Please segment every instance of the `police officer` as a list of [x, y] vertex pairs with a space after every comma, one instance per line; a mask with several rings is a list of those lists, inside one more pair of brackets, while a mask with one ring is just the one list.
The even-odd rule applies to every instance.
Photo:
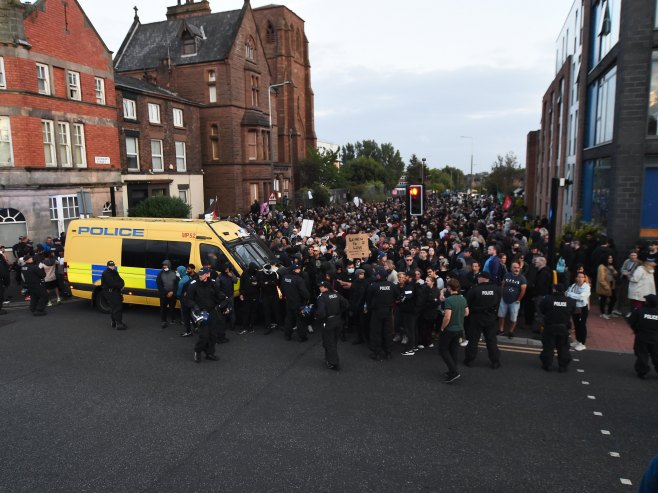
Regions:
[[220, 326], [225, 326], [224, 312], [228, 307], [228, 299], [215, 282], [209, 280], [211, 269], [204, 267], [198, 271], [198, 280], [191, 281], [188, 291], [188, 301], [196, 312], [206, 311], [210, 314], [207, 323], [198, 327], [198, 339], [195, 345], [194, 352], [194, 362], [201, 363], [201, 353], [205, 352], [207, 360], [216, 361], [219, 359], [215, 356], [215, 348], [218, 338], [218, 330]]
[[322, 281], [319, 286], [320, 292], [316, 302], [316, 320], [321, 324], [323, 345], [325, 352], [325, 361], [327, 368], [337, 371], [339, 370], [339, 358], [337, 350], [338, 337], [342, 327], [342, 315], [349, 307], [347, 300], [331, 288], [331, 284], [327, 281]]
[[310, 296], [309, 291], [304, 280], [301, 276], [301, 266], [297, 264], [293, 264], [288, 272], [283, 275], [281, 279], [281, 289], [286, 302], [285, 312], [284, 333], [285, 340], [291, 340], [292, 336], [293, 328], [296, 324], [299, 339], [302, 343], [308, 340], [306, 323], [302, 319], [300, 312], [301, 307], [305, 305]]
[[102, 273], [101, 282], [102, 295], [110, 306], [111, 327], [120, 330], [124, 330], [128, 327], [122, 322], [122, 297], [121, 292], [125, 284], [118, 272], [114, 261], [108, 261], [106, 270]]
[[370, 314], [370, 347], [371, 351], [370, 358], [376, 361], [382, 361], [383, 358], [392, 359], [392, 336], [391, 331], [392, 313], [392, 309], [395, 302], [400, 296], [400, 290], [398, 286], [386, 280], [387, 276], [386, 268], [378, 267], [375, 273], [375, 281], [368, 288], [366, 295], [366, 304], [367, 310]]
[[248, 267], [243, 273], [240, 280], [240, 300], [243, 302], [241, 307], [242, 313], [242, 328], [238, 334], [253, 333], [253, 326], [257, 316], [260, 293], [260, 288], [258, 278], [258, 267], [255, 262], [251, 262]]
[[279, 317], [279, 292], [277, 288], [279, 279], [277, 273], [273, 271], [270, 264], [263, 265], [263, 270], [258, 272], [258, 283], [261, 289], [261, 301], [263, 312], [263, 318], [265, 326], [265, 335], [271, 334], [274, 328], [276, 328]]
[[635, 334], [634, 350], [636, 357], [635, 370], [639, 378], [644, 379], [650, 370], [649, 361], [650, 357], [655, 370], [658, 371], [658, 296], [651, 294], [646, 296], [645, 295], [646, 305], [633, 311], [627, 319]]
[[469, 322], [466, 328], [466, 335], [468, 342], [465, 352], [464, 365], [471, 366], [477, 355], [480, 337], [483, 333], [486, 344], [491, 368], [495, 369], [500, 368], [500, 351], [497, 345], [497, 313], [500, 300], [500, 292], [499, 287], [490, 283], [490, 274], [486, 272], [478, 272], [478, 284], [472, 287], [466, 294], [466, 298], [469, 309]]
[[572, 299], [566, 297], [564, 284], [557, 284], [553, 286], [553, 294], [548, 295], [543, 298], [539, 305], [540, 311], [544, 319], [544, 329], [542, 332], [542, 341], [543, 349], [540, 355], [540, 359], [542, 363], [542, 368], [546, 371], [551, 371], [552, 364], [553, 360], [554, 350], [557, 349], [559, 372], [566, 372], [571, 359], [569, 352], [569, 330], [571, 318], [576, 308], [576, 302]]
[[21, 269], [22, 276], [30, 295], [30, 310], [34, 316], [46, 316], [45, 308], [48, 302], [48, 295], [44, 283], [45, 274], [44, 270], [34, 263], [34, 259], [31, 254], [27, 254], [23, 259], [25, 263]]

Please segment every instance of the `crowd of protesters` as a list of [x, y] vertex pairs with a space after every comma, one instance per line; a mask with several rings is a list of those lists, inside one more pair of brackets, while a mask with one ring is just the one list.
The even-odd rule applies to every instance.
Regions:
[[[591, 300], [598, 301], [602, 318], [630, 315], [630, 310], [645, 307], [648, 295], [655, 295], [658, 242], [640, 242], [622, 262], [611, 238], [588, 235], [582, 242], [565, 235], [558, 248], [553, 271], [548, 258], [548, 219], [513, 216], [492, 198], [449, 195], [428, 198], [423, 216], [416, 216], [406, 225], [404, 199], [375, 203], [349, 203], [328, 207], [270, 210], [267, 204], [255, 204], [248, 216], [229, 217], [265, 242], [276, 259], [275, 266], [249, 265], [242, 274], [239, 299], [234, 300], [233, 291], [238, 279], [231, 266], [189, 265], [172, 270], [166, 259], [157, 282], [161, 297], [161, 326], [166, 328], [170, 320], [184, 324], [183, 336], [192, 335], [192, 311], [199, 306], [189, 299], [189, 292], [200, 293], [200, 278], [216, 287], [207, 295], [224, 303], [216, 342], [227, 342], [226, 329], [252, 333], [259, 324], [268, 335], [280, 327], [286, 340], [307, 341], [309, 332], [331, 326], [332, 337], [323, 335], [329, 369], [339, 369], [334, 338], [368, 347], [372, 359], [381, 361], [393, 358], [393, 343], [401, 343], [400, 354], [406, 358], [440, 343], [443, 331], [452, 332], [450, 355], [440, 347], [449, 370], [446, 380], [457, 378], [449, 361], [456, 358], [455, 345], [466, 346], [464, 361], [467, 365], [476, 357], [480, 334], [484, 336], [492, 369], [501, 367], [495, 337], [503, 333], [512, 340], [523, 326], [538, 336], [545, 327], [543, 300], [557, 290], [573, 301], [574, 307], [570, 315], [574, 336], [571, 346], [576, 351], [586, 350], [587, 324]], [[42, 271], [44, 292], [30, 307], [37, 316], [45, 306], [61, 302], [61, 298], [68, 295], [63, 269], [63, 240], [50, 237], [36, 247], [23, 236], [13, 248], [15, 280], [26, 285], [31, 272]], [[369, 254], [357, 259], [346, 255], [346, 235], [367, 234]], [[304, 220], [314, 221], [310, 234], [302, 235]], [[463, 308], [456, 298], [448, 302], [450, 296], [464, 296]], [[8, 285], [8, 276], [0, 266], [0, 275]], [[340, 306], [339, 323], [334, 318]], [[34, 285], [27, 296], [35, 296]], [[176, 300], [180, 301], [180, 313], [176, 308]]]

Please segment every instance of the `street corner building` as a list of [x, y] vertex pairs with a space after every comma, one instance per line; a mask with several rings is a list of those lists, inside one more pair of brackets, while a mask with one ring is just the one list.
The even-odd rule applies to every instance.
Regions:
[[12, 246], [20, 235], [28, 234], [36, 239], [64, 232], [69, 221], [83, 214], [100, 214], [111, 209], [111, 189], [121, 186], [121, 166], [119, 154], [114, 77], [111, 53], [76, 1], [37, 1], [32, 4], [6, 0], [0, 0], [0, 243]]
[[157, 173], [172, 174], [161, 168], [161, 154], [167, 134], [148, 125], [137, 128], [140, 121], [150, 117], [150, 110], [138, 101], [131, 102], [131, 90], [128, 77], [142, 79], [183, 99], [198, 115], [197, 141], [193, 143], [191, 134], [185, 144], [188, 149], [195, 145], [196, 163], [187, 162], [201, 173], [206, 204], [217, 196], [220, 215], [246, 212], [255, 199], [261, 202], [273, 194], [293, 196], [295, 165], [306, 156], [307, 148], [316, 145], [308, 47], [303, 20], [284, 6], [267, 6], [253, 10], [247, 0], [240, 10], [212, 13], [208, 1], [180, 1], [168, 8], [166, 20], [142, 25], [137, 14], [115, 58], [114, 67], [121, 84], [124, 109], [121, 136], [129, 166], [126, 175], [129, 205], [163, 188], [154, 177]]
[[566, 178], [559, 188], [556, 215], [558, 229], [579, 214], [584, 220], [599, 222], [622, 250], [631, 247], [638, 238], [658, 238], [658, 82], [658, 0], [575, 0], [556, 41], [555, 77], [543, 97], [541, 128], [528, 134], [526, 190], [527, 204], [530, 214], [549, 216], [551, 178]]

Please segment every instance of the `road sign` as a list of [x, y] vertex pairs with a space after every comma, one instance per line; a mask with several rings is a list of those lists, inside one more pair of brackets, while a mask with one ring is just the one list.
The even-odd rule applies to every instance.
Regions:
[[273, 191], [270, 195], [268, 201], [270, 206], [271, 205], [275, 205], [277, 201], [276, 197], [274, 192]]

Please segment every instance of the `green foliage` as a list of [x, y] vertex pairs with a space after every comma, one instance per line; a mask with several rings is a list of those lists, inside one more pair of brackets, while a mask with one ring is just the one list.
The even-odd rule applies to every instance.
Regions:
[[341, 175], [339, 169], [336, 165], [338, 158], [338, 152], [328, 153], [324, 153], [313, 147], [309, 147], [306, 158], [299, 163], [299, 185], [302, 187], [312, 188], [314, 183], [322, 183], [329, 188], [345, 188], [346, 184], [344, 179]]
[[351, 186], [350, 190], [352, 196], [356, 196], [367, 202], [377, 202], [385, 200], [387, 195], [386, 194], [387, 190], [384, 183], [380, 181], [372, 181], [374, 182], [369, 182]]
[[[380, 145], [376, 142], [372, 140], [365, 140], [353, 144], [349, 143], [343, 146], [341, 150], [342, 160], [345, 166], [356, 160], [362, 159], [366, 159], [374, 161], [381, 165], [384, 175], [373, 179], [383, 182], [388, 190], [393, 189], [404, 171], [405, 166], [399, 151], [394, 148], [392, 144], [388, 143]], [[346, 176], [341, 169], [341, 173], [345, 178], [346, 182], [345, 185], [350, 187], [363, 181], [351, 181], [351, 170]]]
[[525, 171], [519, 164], [516, 156], [513, 152], [509, 152], [504, 156], [498, 155], [496, 160], [492, 165], [492, 169], [486, 178], [483, 185], [489, 193], [495, 194], [500, 193], [504, 195], [510, 195], [517, 186], [515, 183], [524, 178]]
[[382, 164], [374, 159], [365, 157], [359, 157], [346, 163], [341, 170], [341, 174], [350, 187], [356, 185], [374, 181], [378, 181], [386, 183], [386, 172]]
[[574, 239], [584, 242], [588, 234], [592, 235], [596, 238], [604, 232], [603, 226], [595, 222], [584, 222], [579, 214], [577, 214], [570, 223], [564, 225], [562, 229], [562, 234], [557, 239], [557, 244], [559, 245], [565, 235], [569, 235]]
[[166, 196], [156, 196], [147, 199], [141, 202], [135, 207], [129, 210], [129, 217], [146, 217], [169, 218], [188, 218], [191, 210], [190, 206], [178, 198]]
[[313, 201], [314, 206], [319, 207], [326, 206], [330, 204], [330, 194], [329, 189], [325, 186], [319, 183], [314, 183], [312, 187]]

